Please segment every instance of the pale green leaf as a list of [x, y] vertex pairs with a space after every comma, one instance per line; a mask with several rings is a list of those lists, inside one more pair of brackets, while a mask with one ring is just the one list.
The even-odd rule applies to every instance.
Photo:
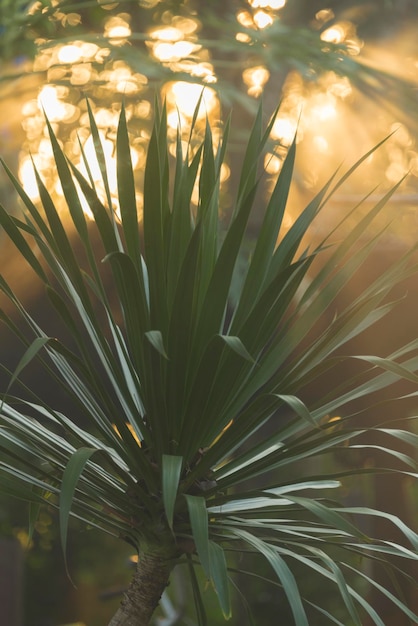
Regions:
[[238, 355], [244, 359], [253, 363], [254, 361], [253, 357], [251, 356], [239, 337], [235, 336], [227, 335], [219, 335], [220, 337], [230, 349], [234, 351]]
[[157, 330], [152, 330], [145, 332], [145, 336], [150, 343], [160, 355], [166, 359], [169, 358], [166, 352], [164, 344], [164, 340], [161, 331]]
[[418, 534], [413, 530], [402, 520], [397, 516], [387, 512], [369, 508], [370, 507], [345, 507], [338, 510], [347, 514], [364, 515], [374, 517], [379, 517], [391, 522], [410, 542], [418, 552]]
[[286, 404], [300, 417], [304, 420], [311, 424], [312, 426], [317, 427], [317, 423], [308, 409], [301, 399], [295, 396], [282, 394], [277, 394], [278, 399], [279, 398]]
[[287, 494], [287, 498], [293, 502], [305, 508], [319, 518], [322, 522], [331, 527], [339, 529], [344, 534], [365, 539], [365, 535], [356, 526], [343, 516], [339, 512], [347, 514], [349, 510], [344, 508], [340, 510], [340, 512], [316, 500], [295, 496], [292, 494]]
[[409, 380], [415, 384], [418, 384], [418, 375], [415, 374], [407, 368], [401, 365], [390, 359], [369, 355], [356, 355], [351, 358], [353, 358], [365, 361], [370, 364], [381, 368], [396, 375], [401, 379]]

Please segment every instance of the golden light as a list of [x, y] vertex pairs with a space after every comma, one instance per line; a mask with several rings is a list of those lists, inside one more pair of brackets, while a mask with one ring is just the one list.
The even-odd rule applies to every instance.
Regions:
[[250, 4], [252, 8], [265, 8], [273, 10], [279, 10], [285, 6], [287, 0], [249, 0], [249, 4]]
[[112, 86], [115, 92], [131, 95], [140, 92], [147, 83], [147, 79], [144, 75], [136, 73], [134, 74], [129, 66], [123, 61], [115, 61], [111, 70], [104, 73], [104, 75]]
[[335, 416], [329, 419], [329, 423], [336, 422], [341, 420], [341, 417], [339, 416]]
[[127, 40], [131, 34], [131, 29], [129, 24], [130, 18], [130, 14], [122, 13], [118, 15], [108, 18], [105, 23], [104, 32], [104, 36], [111, 40], [113, 45], [122, 46]]
[[174, 63], [190, 56], [198, 52], [202, 47], [196, 43], [193, 33], [198, 29], [198, 21], [187, 18], [177, 17], [170, 26], [160, 27], [154, 29], [150, 31], [151, 42], [147, 42], [154, 57], [162, 63]]
[[107, 10], [111, 10], [115, 8], [119, 5], [119, 2], [110, 3], [109, 0], [97, 0], [98, 4], [104, 9]]
[[414, 152], [411, 156], [409, 164], [409, 172], [414, 176], [418, 177], [418, 154]]
[[291, 216], [290, 212], [288, 212], [283, 216], [282, 227], [283, 231], [286, 232], [292, 227], [295, 221], [295, 218]]
[[63, 100], [68, 96], [68, 88], [63, 86], [59, 86], [45, 85], [41, 90], [38, 96], [38, 101], [39, 109], [44, 111], [50, 122], [64, 122], [74, 121], [77, 116], [77, 110], [75, 106]]
[[209, 445], [209, 448], [213, 447], [221, 438], [228, 429], [230, 428], [234, 421], [232, 418], [222, 430]]
[[224, 162], [221, 166], [220, 177], [220, 182], [223, 183], [227, 181], [230, 177], [231, 173], [230, 167], [225, 163]]
[[[210, 114], [218, 105], [218, 100], [216, 92], [211, 87], [205, 87], [202, 94], [202, 86], [198, 84], [190, 83], [183, 81], [177, 81], [166, 85], [165, 93], [167, 98], [167, 103], [173, 109], [178, 109], [182, 115], [191, 119], [193, 116], [201, 95], [202, 99], [197, 115], [198, 119]], [[174, 123], [174, 114], [170, 114], [171, 123]], [[172, 127], [178, 128], [178, 120]]]
[[64, 14], [61, 20], [62, 25], [65, 26], [75, 26], [79, 24], [81, 24], [82, 20], [81, 15], [77, 13], [70, 13], [68, 14]]
[[184, 35], [191, 36], [192, 34], [196, 33], [200, 26], [199, 20], [194, 16], [193, 18], [189, 17], [175, 16], [173, 19], [172, 23], [174, 27], [179, 29]]
[[[89, 178], [86, 164], [86, 160], [97, 192], [98, 196], [103, 203], [107, 205], [107, 200], [101, 173], [92, 136], [88, 135], [83, 146], [84, 157], [80, 156], [80, 160], [77, 166], [83, 176], [87, 179]], [[103, 130], [99, 130], [99, 136], [103, 151], [108, 179], [109, 187], [112, 203], [112, 209], [117, 217], [120, 219], [118, 196], [117, 175], [116, 169], [115, 144], [113, 140], [107, 138]], [[130, 151], [132, 166], [134, 170], [144, 163], [144, 154], [132, 146]], [[80, 189], [78, 188], [83, 210], [88, 217], [92, 218], [91, 210]], [[142, 201], [142, 194], [137, 194], [138, 207]], [[59, 189], [56, 191], [61, 195]]]
[[[109, 181], [109, 185], [111, 192], [115, 192], [117, 188], [116, 171], [116, 165], [114, 157], [114, 143], [105, 137], [104, 131], [99, 131], [99, 136], [104, 156], [106, 168], [108, 173]], [[97, 158], [93, 138], [90, 134], [83, 147], [85, 157], [92, 177], [95, 182], [99, 182], [102, 180], [100, 168]], [[84, 177], [89, 178], [84, 160], [81, 160], [79, 168]]]
[[157, 28], [151, 31], [150, 35], [152, 39], [162, 42], [168, 42], [173, 43], [182, 40], [184, 36], [183, 32], [180, 28], [172, 26], [168, 26], [163, 28]]
[[318, 135], [313, 138], [313, 142], [315, 147], [318, 152], [323, 154], [328, 152], [329, 148], [329, 142], [324, 136]]
[[[78, 145], [78, 137], [84, 148], [99, 195], [105, 202], [105, 194], [90, 132], [84, 96], [90, 99], [102, 143], [109, 175], [113, 208], [117, 212], [116, 169], [114, 159], [114, 147], [122, 94], [126, 96], [128, 118], [132, 134], [132, 159], [140, 187], [149, 127], [147, 123], [139, 125], [138, 120], [149, 120], [152, 113], [146, 76], [134, 71], [126, 62], [109, 58], [111, 49], [89, 42], [67, 40], [55, 46], [46, 46], [35, 59], [34, 71], [45, 72], [47, 80], [37, 99], [28, 100], [23, 107], [23, 126], [26, 136], [20, 159], [19, 175], [29, 196], [35, 201], [39, 201], [36, 183], [29, 154], [33, 155], [36, 166], [49, 191], [60, 195], [50, 149], [47, 145], [43, 109], [47, 113], [65, 153], [86, 174]], [[276, 145], [264, 159], [265, 169], [272, 179], [279, 173], [285, 156], [298, 128], [300, 175], [298, 179], [301, 194], [314, 189], [339, 160], [347, 156], [355, 158], [365, 143], [370, 146], [390, 132], [390, 122], [377, 120], [373, 128], [354, 130], [355, 139], [346, 135], [345, 127], [353, 127], [347, 100], [358, 97], [348, 79], [331, 72], [323, 73], [315, 83], [308, 83], [298, 72], [291, 72], [286, 80], [280, 113], [272, 128], [271, 139]], [[217, 80], [210, 53], [198, 39], [200, 24], [198, 16], [184, 17], [167, 11], [161, 14], [161, 23], [148, 30], [146, 43], [152, 56], [172, 72], [182, 72], [198, 80], [200, 84], [184, 81], [168, 82], [160, 89], [167, 102], [170, 152], [175, 153], [175, 136], [180, 124], [183, 139], [188, 136], [195, 108], [202, 94], [202, 83], [211, 84]], [[394, 138], [386, 143], [384, 158], [372, 155], [366, 164], [373, 171], [378, 169], [388, 182], [397, 182], [407, 170], [418, 177], [418, 155], [412, 138], [405, 128], [400, 127]], [[245, 45], [252, 42], [251, 33], [270, 26], [284, 7], [290, 5], [284, 0], [246, 0], [235, 17], [245, 32], [236, 34], [236, 39]], [[331, 47], [327, 44], [343, 44], [349, 54], [357, 54], [362, 44], [356, 37], [355, 26], [347, 20], [332, 24], [335, 16], [331, 8], [316, 12], [314, 26], [321, 35], [324, 50]], [[215, 141], [219, 132], [220, 103], [216, 91], [208, 86], [204, 89], [191, 150], [201, 139], [206, 116], [211, 120]], [[107, 15], [103, 31], [113, 46], [125, 44], [131, 35], [130, 18], [127, 12]], [[246, 67], [241, 76], [248, 94], [254, 98], [261, 95], [270, 79], [270, 71], [258, 61], [253, 60], [254, 67]], [[230, 176], [229, 166], [224, 165], [221, 172], [221, 181], [225, 182]], [[149, 7], [158, 5], [158, 0], [138, 0], [141, 6]], [[193, 201], [198, 202], [198, 189], [193, 191]], [[143, 197], [138, 193], [138, 208]], [[76, 22], [78, 18], [75, 13], [70, 19]], [[81, 194], [86, 213], [88, 208]]]
[[264, 168], [267, 173], [271, 175], [277, 175], [282, 167], [283, 160], [276, 155], [271, 153], [267, 153], [264, 158]]
[[236, 40], [242, 43], [249, 43], [251, 42], [251, 38], [248, 34], [244, 33], [237, 33], [236, 36]]
[[347, 34], [347, 28], [342, 24], [335, 24], [322, 32], [320, 36], [323, 41], [331, 43], [338, 44], [342, 43], [345, 39]]
[[319, 121], [323, 122], [332, 120], [337, 117], [337, 103], [336, 98], [331, 94], [320, 93], [313, 95], [309, 101], [309, 112], [312, 117]]
[[19, 178], [22, 183], [25, 190], [31, 200], [35, 202], [39, 200], [39, 194], [32, 162], [30, 156], [25, 156], [20, 163], [18, 172]]
[[385, 174], [386, 178], [390, 183], [395, 184], [399, 182], [408, 172], [408, 168], [406, 164], [402, 163], [402, 161], [395, 161], [390, 164], [386, 169]]
[[283, 117], [279, 116], [275, 121], [272, 128], [271, 135], [272, 139], [279, 141], [281, 145], [286, 146], [290, 146], [295, 136], [296, 132], [296, 121], [288, 117]]
[[69, 44], [71, 45], [66, 45], [61, 48], [58, 53], [58, 58], [61, 63], [76, 63], [83, 58], [83, 51], [81, 46], [74, 44]]
[[132, 436], [138, 445], [139, 446], [141, 446], [141, 441], [136, 433], [136, 432], [133, 427], [130, 423], [126, 423], [126, 425]]
[[36, 1], [32, 3], [31, 3], [27, 10], [27, 13], [30, 15], [35, 15], [41, 8], [42, 10], [42, 6], [41, 2], [37, 1]]
[[[132, 425], [128, 422], [126, 422], [125, 425], [131, 434], [137, 444], [141, 447], [141, 441], [138, 436]], [[121, 438], [122, 438], [119, 430], [116, 424], [112, 424], [112, 426], [117, 435]], [[134, 561], [134, 557], [132, 557], [131, 561]], [[137, 558], [136, 556], [136, 560], [137, 562]]]
[[322, 9], [316, 13], [315, 16], [316, 21], [320, 23], [321, 24], [323, 24], [331, 20], [335, 17], [335, 15], [332, 9]]
[[200, 49], [200, 47], [189, 41], [181, 40], [173, 43], [161, 42], [154, 45], [153, 50], [154, 56], [161, 62], [177, 61], [190, 55]]
[[72, 85], [77, 86], [85, 85], [95, 79], [96, 74], [93, 70], [91, 64], [82, 64], [73, 67], [72, 74], [70, 81]]
[[254, 22], [259, 29], [263, 29], [273, 24], [273, 19], [271, 15], [262, 10], [258, 10], [254, 15], [253, 18]]
[[414, 142], [412, 137], [409, 131], [405, 125], [398, 123], [393, 123], [390, 127], [390, 132], [394, 134], [394, 139], [398, 145], [405, 147], [403, 148], [408, 148], [412, 146]]
[[[135, 71], [123, 60], [107, 60], [110, 50], [93, 43], [74, 40], [46, 48], [35, 59], [34, 70], [47, 73], [48, 83], [41, 89], [38, 98], [25, 104], [23, 108], [23, 125], [27, 140], [22, 149], [20, 172], [22, 182], [32, 198], [38, 200], [36, 185], [28, 154], [33, 154], [35, 163], [50, 193], [59, 200], [62, 193], [55, 171], [42, 146], [45, 130], [44, 109], [65, 152], [87, 177], [87, 173], [78, 142], [82, 144], [100, 199], [106, 200], [89, 126], [89, 118], [83, 96], [88, 96], [100, 135], [108, 171], [113, 210], [118, 212], [114, 150], [120, 107], [119, 93], [137, 100], [126, 104], [127, 119], [134, 123], [139, 119], [150, 119], [151, 105], [148, 100], [138, 98], [138, 94], [147, 88], [148, 81], [146, 76]], [[207, 83], [217, 82], [208, 51], [202, 51], [202, 46], [196, 43], [195, 33], [200, 25], [198, 19], [171, 15], [171, 24], [156, 28], [150, 34], [149, 45], [153, 54], [163, 63], [167, 63], [175, 71], [183, 71]], [[164, 85], [170, 122], [173, 129], [178, 127], [179, 117], [186, 133], [201, 93], [201, 85], [184, 82]], [[104, 35], [115, 45], [124, 45], [131, 34], [129, 13], [120, 13], [105, 20]], [[145, 124], [133, 138], [131, 156], [134, 169], [140, 172], [145, 158], [145, 145], [149, 138]], [[203, 96], [197, 120], [203, 121], [207, 115], [217, 120], [219, 114], [219, 101], [216, 93], [208, 87]], [[80, 191], [80, 197], [85, 213], [90, 214], [87, 204]], [[138, 191], [137, 198], [139, 209], [142, 202], [142, 195]], [[225, 169], [222, 174], [225, 178], [229, 175]]]
[[[172, 111], [167, 113], [167, 123], [169, 128], [174, 129], [180, 129], [187, 128], [187, 118], [181, 114], [179, 110], [175, 108], [171, 104]], [[176, 152], [176, 147], [174, 143], [170, 147], [170, 152], [174, 157]], [[188, 147], [186, 143], [183, 148]]]
[[[63, 195], [54, 166], [50, 143], [46, 138], [44, 111], [52, 124], [59, 142], [70, 159], [76, 164], [81, 160], [79, 141], [85, 146], [87, 157], [100, 197], [105, 200], [103, 185], [90, 135], [89, 119], [83, 93], [76, 87], [86, 85], [92, 78], [98, 79], [99, 85], [89, 85], [88, 93], [101, 138], [108, 168], [113, 208], [117, 214], [118, 208], [116, 188], [116, 170], [113, 153], [121, 101], [115, 102], [114, 94], [122, 93], [127, 96], [136, 96], [136, 104], [126, 103], [127, 119], [149, 118], [150, 103], [138, 99], [137, 95], [147, 86], [147, 78], [139, 73], [134, 73], [124, 61], [109, 62], [102, 70], [92, 68], [92, 62], [105, 59], [108, 51], [102, 50], [95, 44], [74, 41], [65, 45], [50, 46], [46, 55], [36, 59], [39, 69], [47, 71], [48, 79], [67, 79], [67, 85], [47, 84], [40, 89], [37, 99], [28, 100], [22, 107], [22, 125], [26, 135], [26, 141], [22, 148], [20, 160], [19, 175], [25, 189], [34, 202], [39, 200], [37, 188], [29, 154], [33, 155], [34, 162], [48, 190], [58, 200]], [[143, 136], [133, 139], [132, 157], [133, 167], [140, 169], [144, 157], [139, 142], [146, 140]], [[91, 215], [86, 201], [80, 191], [80, 200], [87, 215]], [[105, 106], [97, 106], [96, 101], [103, 99]], [[86, 176], [86, 168], [79, 165]], [[138, 193], [138, 204], [142, 199]]]
[[241, 11], [237, 13], [237, 21], [243, 26], [247, 28], [250, 28], [254, 26], [253, 18], [250, 12], [246, 11]]
[[270, 75], [269, 71], [266, 67], [262, 66], [258, 66], [249, 68], [243, 71], [243, 81], [247, 86], [247, 90], [248, 94], [255, 97], [259, 96], [262, 92], [265, 85], [269, 79]]
[[340, 99], [344, 99], [351, 95], [353, 92], [352, 86], [350, 80], [346, 77], [339, 77], [333, 72], [329, 72], [327, 81], [328, 85], [326, 88], [327, 93], [331, 94], [335, 96]]
[[193, 76], [200, 78], [206, 83], [216, 83], [217, 79], [215, 74], [213, 65], [207, 62], [193, 63], [187, 65], [186, 61], [186, 65], [182, 65], [184, 69]]

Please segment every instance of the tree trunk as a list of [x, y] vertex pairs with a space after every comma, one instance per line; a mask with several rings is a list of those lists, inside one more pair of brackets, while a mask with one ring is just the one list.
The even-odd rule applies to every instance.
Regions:
[[151, 618], [158, 604], [162, 594], [168, 584], [170, 574], [174, 565], [174, 559], [172, 554], [166, 554], [159, 552], [146, 551], [140, 554], [136, 571], [128, 589], [123, 598], [120, 607], [107, 626], [149, 626]]

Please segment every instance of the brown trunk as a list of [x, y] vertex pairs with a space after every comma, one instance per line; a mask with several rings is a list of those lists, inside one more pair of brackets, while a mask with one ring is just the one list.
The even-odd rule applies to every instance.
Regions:
[[137, 569], [128, 589], [123, 598], [120, 607], [107, 626], [149, 626], [151, 618], [158, 604], [164, 589], [168, 586], [169, 577], [174, 565], [172, 555], [163, 554], [154, 552], [142, 552], [139, 557]]

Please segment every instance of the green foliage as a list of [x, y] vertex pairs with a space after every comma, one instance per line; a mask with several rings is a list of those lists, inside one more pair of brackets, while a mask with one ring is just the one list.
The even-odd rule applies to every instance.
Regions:
[[[49, 336], [1, 278], [0, 286], [34, 336], [10, 380], [12, 384], [28, 362], [35, 358], [71, 398], [79, 412], [75, 419], [42, 402], [42, 392], [18, 399], [8, 390], [2, 396], [0, 436], [2, 489], [35, 504], [45, 502], [60, 509], [61, 539], [65, 551], [69, 515], [125, 540], [139, 551], [155, 546], [172, 552], [174, 543], [180, 562], [188, 562], [199, 625], [207, 623], [195, 569], [201, 563], [206, 578], [214, 587], [225, 618], [231, 614], [228, 567], [233, 567], [235, 554], [247, 549], [266, 558], [287, 598], [296, 625], [308, 624], [304, 591], [291, 569], [294, 564], [334, 584], [348, 618], [358, 625], [366, 613], [379, 625], [384, 621], [350, 581], [353, 575], [366, 577], [363, 566], [346, 563], [346, 555], [360, 554], [364, 562], [384, 563], [389, 556], [417, 560], [418, 535], [395, 516], [366, 507], [345, 506], [326, 496], [345, 482], [341, 471], [321, 471], [321, 460], [338, 448], [373, 448], [373, 435], [380, 431], [387, 443], [378, 447], [388, 458], [381, 472], [390, 472], [392, 459], [403, 464], [405, 474], [416, 478], [414, 458], [395, 449], [398, 441], [416, 448], [417, 436], [387, 424], [380, 428], [360, 425], [354, 401], [370, 402], [384, 389], [404, 378], [416, 384], [418, 367], [417, 342], [401, 347], [387, 358], [359, 355], [353, 358], [367, 365], [307, 406], [303, 391], [343, 359], [335, 352], [379, 320], [396, 304], [389, 299], [392, 286], [415, 270], [408, 253], [340, 311], [334, 312], [336, 299], [349, 274], [362, 267], [376, 244], [376, 235], [362, 236], [384, 204], [380, 202], [359, 220], [357, 229], [337, 244], [330, 237], [306, 249], [305, 236], [330, 193], [344, 182], [348, 174], [329, 180], [286, 232], [283, 225], [295, 156], [293, 143], [267, 203], [252, 254], [245, 258], [247, 222], [265, 180], [258, 167], [275, 116], [264, 130], [261, 109], [256, 117], [247, 146], [234, 211], [227, 224], [219, 210], [221, 168], [225, 159], [229, 124], [215, 148], [209, 124], [196, 151], [177, 140], [174, 174], [167, 144], [166, 111], [157, 109], [146, 162], [142, 215], [138, 210], [129, 153], [129, 136], [123, 107], [117, 137], [119, 213], [110, 204], [106, 171], [99, 141], [95, 148], [103, 179], [104, 197], [66, 159], [48, 123], [56, 165], [68, 210], [57, 209], [38, 175], [37, 179], [42, 208], [35, 206], [11, 176], [25, 206], [24, 219], [17, 219], [0, 206], [0, 224], [45, 286], [49, 303], [72, 339], [67, 343]], [[405, 536], [406, 546], [367, 536], [354, 522], [354, 517], [383, 516]], [[315, 325], [331, 309], [335, 315], [324, 330], [311, 332]], [[389, 595], [399, 609], [413, 620], [418, 618], [401, 600]], [[90, 223], [83, 212], [79, 193], [83, 194], [95, 219]], [[247, 267], [241, 283], [237, 286], [234, 271], [238, 261]], [[9, 316], [2, 312], [2, 319], [26, 341]], [[310, 602], [312, 606], [335, 623], [327, 608]], [[190, 201], [195, 184], [200, 195], [196, 207]], [[345, 473], [349, 476], [368, 472], [360, 467]], [[83, 256], [75, 254], [75, 243], [82, 245]], [[90, 114], [93, 138], [99, 135]], [[309, 461], [314, 460], [317, 473], [312, 476]], [[329, 419], [344, 414], [338, 423]]]

